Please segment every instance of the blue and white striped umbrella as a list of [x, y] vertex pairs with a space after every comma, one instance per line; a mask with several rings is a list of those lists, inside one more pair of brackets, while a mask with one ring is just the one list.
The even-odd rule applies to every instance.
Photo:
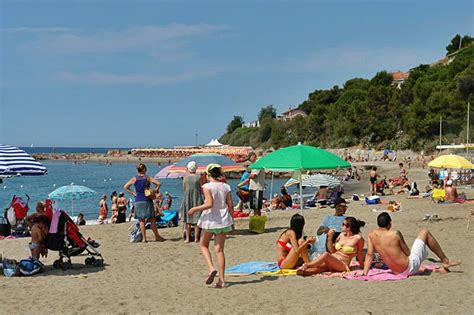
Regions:
[[27, 153], [17, 147], [12, 146], [8, 145], [0, 145], [0, 178], [10, 177], [15, 176], [33, 176], [42, 175], [46, 174], [47, 170], [44, 166]]

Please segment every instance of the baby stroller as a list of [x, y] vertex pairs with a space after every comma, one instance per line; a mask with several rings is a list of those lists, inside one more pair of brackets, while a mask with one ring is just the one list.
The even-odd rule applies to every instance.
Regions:
[[46, 200], [45, 207], [46, 215], [50, 224], [49, 232], [45, 239], [45, 245], [48, 249], [59, 252], [59, 259], [53, 262], [53, 268], [66, 270], [72, 268], [71, 256], [77, 256], [86, 251], [88, 256], [85, 260], [85, 264], [90, 266], [101, 267], [104, 265], [104, 261], [101, 255], [97, 250], [98, 244], [93, 241], [86, 240], [79, 231], [78, 227], [68, 215], [67, 213], [62, 210], [53, 211], [51, 200]]
[[27, 227], [25, 221], [26, 216], [29, 209], [28, 203], [31, 198], [25, 193], [26, 201], [22, 198], [15, 195], [13, 197], [9, 207], [6, 211], [6, 217], [11, 230], [11, 235], [18, 237], [29, 236], [28, 228]]

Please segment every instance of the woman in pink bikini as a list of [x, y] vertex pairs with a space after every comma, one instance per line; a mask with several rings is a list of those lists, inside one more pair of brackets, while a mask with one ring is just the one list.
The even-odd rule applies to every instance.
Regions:
[[299, 266], [304, 263], [309, 263], [310, 261], [307, 248], [309, 244], [313, 244], [315, 241], [315, 237], [310, 237], [307, 239], [303, 239], [303, 228], [305, 224], [304, 217], [298, 214], [292, 216], [290, 223], [290, 228], [286, 230], [282, 233], [277, 241], [277, 256], [278, 266], [282, 269], [292, 269]]

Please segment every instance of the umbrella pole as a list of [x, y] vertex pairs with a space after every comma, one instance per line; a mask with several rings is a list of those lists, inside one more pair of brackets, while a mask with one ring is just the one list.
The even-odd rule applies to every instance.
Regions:
[[302, 169], [299, 173], [299, 179], [300, 185], [299, 183], [300, 191], [300, 205], [301, 215], [303, 215], [303, 202], [302, 185]]
[[274, 176], [274, 172], [272, 171], [271, 186], [269, 199], [270, 201], [272, 200], [273, 192]]

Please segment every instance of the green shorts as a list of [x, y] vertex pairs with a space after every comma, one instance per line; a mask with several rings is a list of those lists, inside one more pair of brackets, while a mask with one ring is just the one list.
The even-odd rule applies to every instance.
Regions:
[[232, 226], [228, 226], [228, 227], [212, 229], [205, 229], [206, 232], [216, 234], [224, 233], [228, 233], [232, 231]]

